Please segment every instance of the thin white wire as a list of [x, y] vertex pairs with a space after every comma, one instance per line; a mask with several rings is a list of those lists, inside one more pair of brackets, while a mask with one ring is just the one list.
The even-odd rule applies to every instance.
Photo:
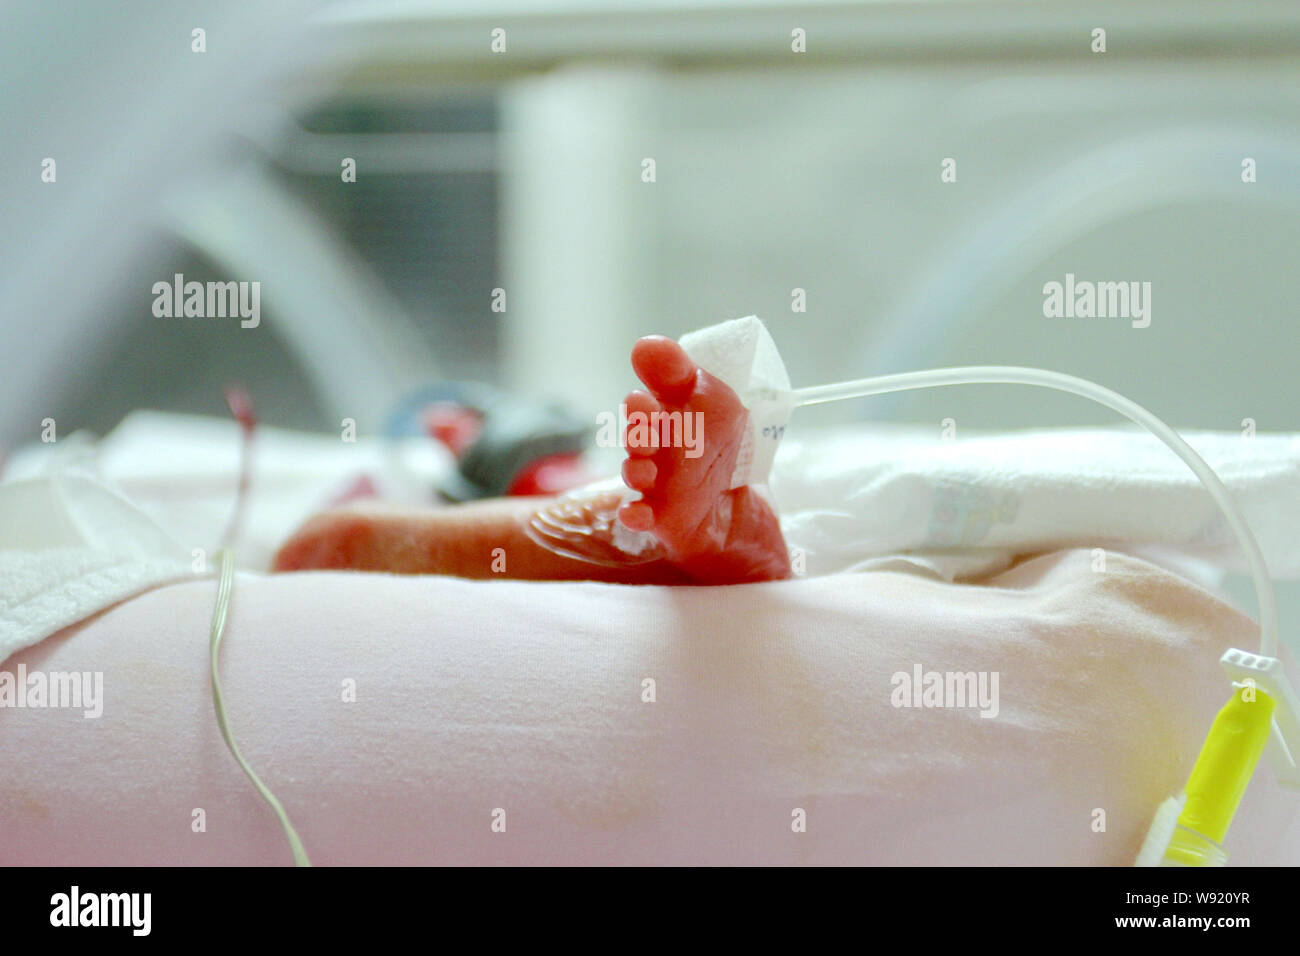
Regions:
[[1276, 658], [1278, 645], [1277, 611], [1272, 583], [1263, 555], [1255, 538], [1234, 500], [1213, 469], [1170, 427], [1146, 409], [1121, 395], [1085, 379], [1043, 369], [1003, 366], [970, 366], [887, 375], [794, 390], [795, 407], [907, 390], [966, 384], [1017, 384], [1047, 388], [1084, 397], [1110, 408], [1145, 428], [1162, 441], [1188, 465], [1207, 490], [1222, 512], [1246, 557], [1254, 583], [1260, 618], [1260, 655]]
[[219, 553], [219, 577], [218, 594], [210, 629], [210, 649], [211, 683], [215, 711], [221, 735], [236, 761], [252, 784], [276, 814], [290, 846], [296, 866], [310, 867], [311, 863], [303, 845], [280, 801], [260, 779], [242, 755], [229, 727], [219, 675], [218, 656], [221, 641], [232, 598], [235, 564], [233, 552], [227, 547]]

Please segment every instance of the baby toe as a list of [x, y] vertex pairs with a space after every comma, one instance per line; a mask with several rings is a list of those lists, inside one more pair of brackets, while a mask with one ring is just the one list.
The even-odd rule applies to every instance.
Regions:
[[679, 403], [689, 396], [694, 387], [697, 367], [684, 350], [678, 343], [664, 336], [652, 335], [637, 340], [632, 351], [632, 366], [638, 377], [656, 397], [674, 403]]
[[655, 522], [653, 509], [648, 504], [642, 501], [627, 503], [618, 511], [618, 519], [628, 530], [643, 532], [648, 531], [653, 527]]
[[657, 464], [648, 458], [629, 458], [624, 461], [622, 468], [622, 477], [626, 485], [633, 490], [643, 492], [651, 490], [654, 486], [658, 471]]
[[626, 396], [623, 403], [627, 414], [638, 412], [648, 415], [661, 410], [661, 406], [655, 397], [643, 390], [638, 389], [631, 392]]
[[659, 403], [651, 394], [639, 390], [631, 392], [623, 401], [628, 421], [624, 436], [625, 447], [630, 456], [648, 457], [656, 453], [659, 447], [645, 423], [653, 415], [662, 409]]

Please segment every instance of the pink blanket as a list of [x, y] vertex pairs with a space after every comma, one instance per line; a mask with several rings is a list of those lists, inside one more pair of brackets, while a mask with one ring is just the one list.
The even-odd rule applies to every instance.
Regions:
[[[284, 802], [316, 864], [678, 863], [1131, 864], [1157, 803], [1181, 787], [1211, 719], [1231, 690], [1215, 663], [1223, 648], [1256, 643], [1253, 623], [1211, 595], [1152, 565], [1111, 553], [1105, 572], [1094, 572], [1088, 551], [1067, 551], [1031, 558], [982, 583], [953, 585], [917, 573], [874, 571], [751, 586], [689, 589], [396, 577], [340, 573], [239, 577], [222, 662], [232, 726], [248, 759]], [[5, 670], [103, 671], [105, 702], [98, 720], [71, 709], [0, 709], [0, 861], [11, 864], [276, 864], [290, 862], [283, 835], [218, 738], [208, 685], [207, 634], [216, 586], [209, 579], [156, 589], [13, 656]], [[1300, 861], [1300, 799], [1279, 793], [1266, 766], [1256, 776], [1229, 839], [1231, 863], [1279, 863]], [[927, 705], [906, 683], [917, 671], [997, 676], [997, 706]]]

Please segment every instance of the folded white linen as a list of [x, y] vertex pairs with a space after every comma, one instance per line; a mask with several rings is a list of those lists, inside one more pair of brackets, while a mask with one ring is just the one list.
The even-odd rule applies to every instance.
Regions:
[[71, 472], [0, 485], [0, 662], [11, 654], [124, 599], [160, 584], [186, 577], [196, 569], [193, 558], [131, 503], [88, 475]]
[[[802, 551], [809, 575], [844, 570], [881, 557], [905, 554], [949, 578], [988, 573], [1017, 555], [1083, 545], [1145, 554], [1157, 549], [1244, 572], [1244, 557], [1216, 505], [1188, 467], [1152, 435], [1128, 429], [1069, 429], [1024, 431], [944, 440], [938, 429], [861, 427], [800, 434], [796, 417], [775, 464], [771, 486], [788, 542]], [[1180, 434], [1217, 472], [1242, 509], [1276, 579], [1300, 578], [1300, 436], [1261, 433], [1248, 438], [1234, 433], [1185, 431]]]

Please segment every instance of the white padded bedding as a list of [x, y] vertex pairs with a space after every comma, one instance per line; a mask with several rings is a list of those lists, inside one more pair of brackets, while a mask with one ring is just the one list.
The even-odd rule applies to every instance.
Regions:
[[[882, 570], [733, 588], [671, 588], [417, 578], [336, 573], [240, 577], [222, 660], [232, 722], [247, 757], [282, 798], [316, 863], [785, 863], [1128, 864], [1159, 801], [1181, 785], [1213, 714], [1229, 690], [1214, 661], [1226, 645], [1253, 640], [1248, 619], [1176, 575], [1116, 554], [1100, 575], [1085, 550], [1034, 557], [981, 583], [955, 584], [926, 575]], [[0, 710], [1, 860], [8, 863], [288, 863], [289, 853], [271, 815], [245, 781], [217, 735], [207, 683], [206, 638], [215, 587], [210, 580], [170, 585], [137, 597], [11, 658], [5, 666], [104, 672], [104, 714], [94, 721], [69, 710]], [[1278, 792], [1264, 768], [1253, 783], [1229, 846], [1233, 863], [1294, 863], [1300, 858], [1296, 797]], [[999, 672], [999, 714], [986, 719], [975, 709], [894, 707], [892, 675], [923, 669]], [[504, 834], [490, 827], [497, 808], [507, 814]], [[642, 702], [646, 678], [655, 680], [655, 703]], [[791, 831], [798, 809], [806, 812], [807, 832]], [[206, 832], [192, 831], [196, 807], [204, 811]]]

